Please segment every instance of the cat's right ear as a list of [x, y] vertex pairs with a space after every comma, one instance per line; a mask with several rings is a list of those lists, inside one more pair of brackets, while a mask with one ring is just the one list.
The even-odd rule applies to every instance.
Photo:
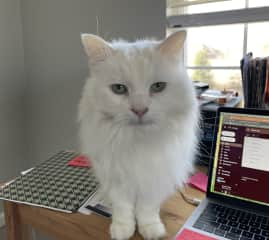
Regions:
[[112, 54], [113, 50], [105, 40], [100, 37], [97, 36], [92, 34], [81, 34], [81, 38], [85, 51], [89, 58], [91, 64], [92, 63], [96, 63], [102, 61], [103, 61]]
[[179, 57], [182, 50], [184, 46], [184, 43], [186, 38], [186, 34], [187, 34], [185, 30], [181, 31], [179, 31], [175, 33], [174, 33], [164, 40], [158, 47], [159, 52], [164, 56], [166, 56], [169, 58], [176, 59]]

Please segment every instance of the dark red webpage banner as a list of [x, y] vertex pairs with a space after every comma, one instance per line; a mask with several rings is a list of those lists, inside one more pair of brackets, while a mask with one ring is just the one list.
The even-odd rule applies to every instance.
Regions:
[[[214, 191], [223, 193], [228, 195], [232, 195], [257, 201], [267, 203], [269, 204], [269, 192], [265, 191], [269, 182], [269, 171], [263, 170], [247, 167], [242, 166], [243, 147], [244, 143], [245, 137], [249, 137], [265, 139], [269, 139], [269, 133], [268, 129], [253, 128], [231, 125], [227, 125], [223, 124], [222, 131], [231, 131], [235, 133], [235, 142], [228, 142], [222, 141], [220, 142], [218, 162], [217, 167], [215, 184]], [[269, 156], [264, 156], [264, 158], [268, 158], [269, 162]]]

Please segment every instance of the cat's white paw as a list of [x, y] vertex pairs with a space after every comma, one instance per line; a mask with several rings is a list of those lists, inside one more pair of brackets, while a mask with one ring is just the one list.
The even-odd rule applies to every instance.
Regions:
[[117, 240], [126, 240], [130, 238], [134, 233], [135, 229], [135, 224], [133, 223], [126, 223], [116, 222], [112, 222], [111, 227], [110, 225], [110, 230], [111, 238]]
[[158, 222], [156, 223], [148, 224], [140, 226], [139, 227], [139, 231], [145, 239], [150, 240], [156, 240], [161, 238], [165, 236], [166, 234], [166, 232], [164, 224], [162, 222]]

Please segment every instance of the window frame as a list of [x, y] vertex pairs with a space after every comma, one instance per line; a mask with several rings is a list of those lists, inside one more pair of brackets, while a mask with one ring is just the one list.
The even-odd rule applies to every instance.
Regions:
[[[269, 21], [269, 7], [257, 7], [249, 8], [249, 0], [244, 0], [245, 8], [242, 9], [221, 11], [217, 12], [203, 13], [185, 14], [167, 17], [167, 23], [168, 29], [174, 30], [176, 29], [180, 30], [186, 28], [197, 27], [216, 26], [221, 25], [242, 24], [244, 25], [243, 40], [243, 45], [242, 58], [247, 54], [248, 38], [248, 27], [249, 23], [265, 22]], [[184, 61], [185, 65], [188, 70], [240, 70], [240, 65], [238, 60], [238, 65], [234, 66], [193, 66], [187, 65], [187, 54], [188, 40], [185, 45], [184, 54]]]

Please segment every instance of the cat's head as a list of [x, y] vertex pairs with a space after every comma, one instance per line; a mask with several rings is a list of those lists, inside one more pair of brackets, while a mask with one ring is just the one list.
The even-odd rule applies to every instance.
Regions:
[[105, 120], [112, 122], [112, 123], [138, 127], [165, 124], [169, 121], [178, 119], [192, 109], [195, 105], [195, 97], [192, 83], [189, 79], [181, 59], [182, 50], [186, 36], [186, 32], [182, 31], [174, 34], [161, 42], [147, 40], [137, 41], [132, 43], [121, 41], [116, 41], [109, 43], [97, 36], [89, 34], [82, 34], [82, 42], [85, 50], [89, 58], [90, 76], [85, 86], [80, 108], [80, 119], [87, 112], [90, 114], [97, 113]]

